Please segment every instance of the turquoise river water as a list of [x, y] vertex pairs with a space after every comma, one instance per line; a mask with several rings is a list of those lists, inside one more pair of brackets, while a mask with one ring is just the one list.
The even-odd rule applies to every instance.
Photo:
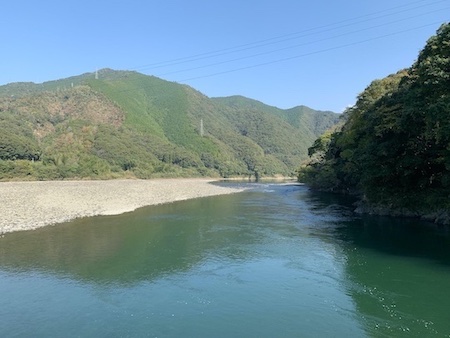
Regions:
[[311, 192], [306, 187], [293, 184], [256, 184], [245, 184], [252, 188], [244, 193], [198, 199], [144, 208], [123, 215], [86, 218], [33, 231], [8, 234], [0, 240], [0, 337], [450, 337], [450, 237], [448, 229], [416, 221], [353, 215], [348, 201], [336, 196]]

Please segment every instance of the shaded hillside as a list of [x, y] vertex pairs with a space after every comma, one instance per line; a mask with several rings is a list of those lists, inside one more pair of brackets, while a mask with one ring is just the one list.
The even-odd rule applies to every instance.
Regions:
[[315, 135], [319, 135], [331, 127], [336, 123], [337, 119], [336, 113], [329, 111], [318, 111], [305, 106], [299, 106], [292, 108], [286, 110], [264, 104], [262, 102], [241, 96], [230, 96], [232, 97], [214, 98], [212, 99], [238, 111], [257, 111], [266, 114], [280, 117], [296, 128], [300, 129], [301, 132], [306, 133], [312, 132]]
[[0, 179], [7, 179], [28, 177], [32, 179], [57, 179], [75, 177], [101, 178], [131, 176], [144, 178], [166, 176], [195, 176], [204, 175], [224, 177], [246, 175], [266, 176], [279, 174], [291, 176], [298, 162], [306, 157], [307, 147], [318, 134], [337, 120], [337, 114], [311, 111], [306, 119], [298, 117], [298, 125], [292, 125], [283, 114], [295, 114], [259, 103], [259, 107], [233, 106], [228, 103], [231, 98], [211, 99], [187, 86], [133, 72], [104, 69], [98, 72], [98, 79], [91, 73], [41, 84], [17, 83], [0, 87]]
[[300, 170], [300, 179], [322, 189], [337, 191], [350, 191], [360, 193], [367, 204], [377, 212], [416, 215], [440, 211], [432, 217], [439, 219], [450, 211], [450, 56], [450, 24], [443, 24], [435, 36], [431, 37], [413, 65], [409, 68], [380, 80], [373, 81], [358, 98], [357, 104], [346, 112], [346, 121], [340, 130], [322, 136], [310, 149], [311, 161]]
[[214, 101], [226, 106], [230, 109], [222, 109], [222, 114], [227, 118], [230, 123], [234, 124], [240, 134], [252, 138], [259, 145], [263, 148], [266, 154], [270, 154], [290, 166], [295, 166], [298, 161], [305, 158], [307, 150], [311, 143], [307, 140], [314, 139], [320, 135], [326, 130], [336, 124], [339, 116], [335, 113], [329, 112], [316, 111], [304, 106], [296, 107], [288, 110], [284, 110], [274, 107], [266, 105], [258, 101], [239, 96], [233, 96], [222, 98], [213, 98]]

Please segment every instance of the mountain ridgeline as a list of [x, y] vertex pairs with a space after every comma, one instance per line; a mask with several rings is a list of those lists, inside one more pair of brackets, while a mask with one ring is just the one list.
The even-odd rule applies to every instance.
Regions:
[[314, 187], [330, 191], [349, 192], [359, 194], [364, 202], [361, 206], [361, 210], [385, 214], [423, 216], [441, 223], [450, 222], [450, 45], [450, 24], [443, 24], [435, 36], [431, 37], [413, 65], [409, 68], [380, 80], [375, 80], [359, 95], [356, 105], [346, 111], [343, 115], [344, 123], [334, 132], [329, 131], [316, 140], [309, 150], [310, 160], [299, 170], [299, 180], [307, 183]]
[[223, 98], [209, 98], [190, 87], [134, 72], [103, 69], [96, 74], [90, 73], [40, 84], [28, 83], [16, 83], [0, 86], [0, 180], [27, 179], [107, 178], [134, 177], [138, 178], [208, 176], [216, 177], [293, 175], [299, 163], [307, 157], [307, 148], [319, 135], [336, 123], [338, 114], [313, 110], [302, 106], [286, 110], [271, 107], [260, 102], [239, 96]]

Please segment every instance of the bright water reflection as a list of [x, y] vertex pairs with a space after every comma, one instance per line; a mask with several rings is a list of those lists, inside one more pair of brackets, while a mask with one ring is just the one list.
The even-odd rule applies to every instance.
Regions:
[[294, 337], [422, 336], [436, 333], [442, 336], [450, 333], [446, 309], [450, 301], [444, 287], [450, 283], [448, 235], [430, 228], [375, 218], [357, 218], [334, 196], [313, 194], [302, 186], [290, 185], [255, 184], [253, 190], [241, 194], [193, 200], [146, 208], [120, 216], [90, 218], [30, 232], [11, 234], [0, 240], [0, 319], [0, 336], [59, 336], [108, 337], [112, 336], [189, 337]]

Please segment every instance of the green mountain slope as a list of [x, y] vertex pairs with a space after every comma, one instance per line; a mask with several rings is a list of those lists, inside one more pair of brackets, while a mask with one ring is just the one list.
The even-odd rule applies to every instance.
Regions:
[[300, 121], [303, 114], [294, 108], [289, 111], [266, 105], [258, 101], [239, 96], [223, 98], [215, 98], [212, 100], [226, 107], [218, 107], [222, 115], [227, 118], [228, 122], [232, 124], [240, 134], [253, 140], [263, 149], [266, 155], [274, 157], [279, 161], [286, 164], [290, 167], [295, 167], [305, 156], [307, 149], [310, 144], [308, 140], [314, 139], [337, 121], [335, 113], [327, 114], [311, 110], [311, 112], [319, 116], [323, 116], [330, 122], [321, 127], [317, 128], [316, 124], [311, 122], [315, 118], [311, 118], [310, 124], [299, 122], [295, 124], [289, 120], [289, 116]]
[[434, 212], [433, 218], [446, 217], [449, 221], [450, 199], [450, 74], [450, 24], [443, 24], [435, 36], [430, 38], [414, 64], [409, 68], [380, 80], [373, 81], [358, 98], [357, 104], [346, 112], [346, 120], [341, 129], [332, 134], [323, 135], [310, 149], [311, 160], [300, 172], [300, 179], [320, 188], [329, 190], [359, 192], [368, 206], [378, 208], [378, 212], [418, 215]]
[[[195, 176], [204, 175], [224, 177], [246, 175], [264, 176], [280, 174], [292, 175], [298, 162], [306, 157], [308, 145], [325, 129], [337, 121], [338, 114], [311, 111], [306, 112], [286, 111], [244, 98], [233, 104], [233, 98], [211, 99], [190, 87], [134, 72], [105, 69], [98, 72], [98, 78], [92, 73], [40, 84], [18, 83], [0, 87], [0, 179], [24, 178], [43, 179], [79, 178], [83, 177], [100, 178], [132, 176], [144, 178], [166, 176]], [[287, 115], [298, 120], [296, 124], [290, 123]], [[251, 102], [259, 103], [254, 107], [250, 106]]]

